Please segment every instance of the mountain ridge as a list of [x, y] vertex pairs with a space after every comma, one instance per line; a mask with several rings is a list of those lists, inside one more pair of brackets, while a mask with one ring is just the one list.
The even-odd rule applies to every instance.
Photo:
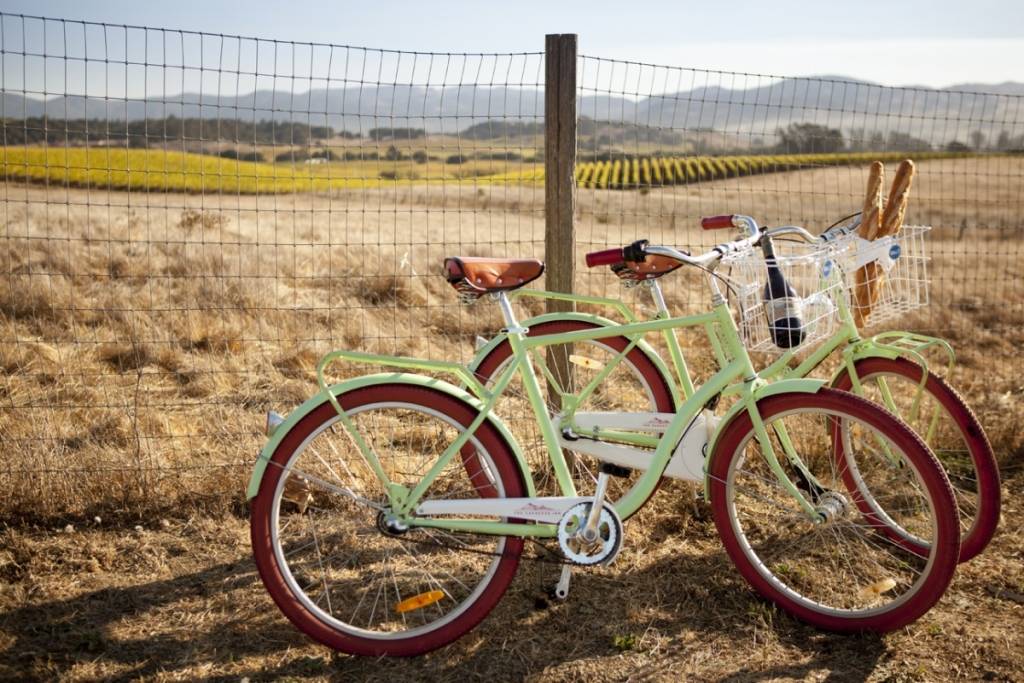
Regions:
[[[580, 117], [646, 127], [691, 130], [711, 129], [737, 135], [770, 134], [793, 123], [811, 123], [847, 130], [900, 132], [933, 142], [962, 139], [976, 130], [988, 136], [1006, 130], [1019, 136], [1019, 121], [1024, 120], [1024, 83], [1012, 81], [996, 84], [964, 83], [942, 88], [895, 88], [843, 77], [824, 76], [811, 78], [786, 78], [742, 89], [713, 85], [635, 98], [610, 93], [583, 94], [577, 99]], [[214, 96], [201, 92], [188, 92], [162, 98], [118, 99], [61, 95], [46, 100], [5, 91], [0, 98], [0, 117], [16, 119], [46, 115], [58, 119], [142, 120], [163, 117], [294, 121], [354, 132], [381, 127], [419, 127], [434, 133], [453, 134], [473, 124], [495, 119], [539, 121], [543, 119], [543, 93], [541, 89], [472, 85], [451, 86], [381, 85], [285, 92], [262, 89], [237, 96]]]

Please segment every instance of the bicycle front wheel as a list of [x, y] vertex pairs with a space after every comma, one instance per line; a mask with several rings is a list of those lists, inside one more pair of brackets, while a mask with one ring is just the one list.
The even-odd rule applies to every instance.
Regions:
[[[934, 373], [929, 373], [923, 387], [921, 383], [925, 371], [919, 364], [903, 359], [873, 357], [856, 361], [855, 371], [862, 388], [860, 395], [889, 409], [908, 424], [924, 440], [946, 472], [954, 491], [961, 522], [960, 562], [964, 562], [981, 553], [994, 536], [999, 523], [1001, 498], [998, 468], [991, 446], [977, 418], [956, 391]], [[846, 484], [859, 492], [858, 503], [864, 512], [885, 520], [884, 510], [871, 491], [879, 487], [887, 487], [906, 476], [901, 463], [892, 459], [875, 460], [874, 467], [864, 467], [860, 453], [863, 446], [845, 427], [836, 446], [847, 463]], [[896, 524], [887, 528], [893, 539], [921, 552], [916, 540]], [[835, 388], [851, 392], [853, 383], [849, 372], [844, 371], [833, 382]]]
[[[523, 544], [522, 538], [463, 534], [419, 527], [403, 528], [387, 521], [388, 495], [327, 401], [291, 428], [274, 453], [252, 505], [251, 534], [256, 565], [267, 589], [283, 613], [303, 632], [325, 645], [354, 655], [415, 655], [441, 647], [469, 631], [493, 609], [514, 577]], [[337, 398], [393, 483], [412, 489], [436, 462], [438, 456], [469, 426], [478, 413], [475, 408], [447, 394], [423, 387], [397, 383], [368, 386], [341, 394]], [[428, 488], [422, 500], [526, 496], [524, 478], [505, 439], [486, 421]]]
[[[715, 523], [731, 560], [754, 589], [797, 617], [820, 628], [839, 631], [890, 631], [915, 621], [938, 601], [952, 578], [958, 557], [959, 525], [950, 485], [932, 454], [909, 428], [873, 403], [844, 392], [824, 388], [815, 393], [780, 394], [762, 399], [756, 404], [772, 447], [782, 466], [781, 474], [799, 489], [816, 510], [813, 517], [803, 510], [770, 463], [747, 412], [733, 419], [718, 439], [709, 467], [711, 502]], [[908, 481], [903, 486], [872, 491], [899, 525], [926, 543], [927, 553], [923, 557], [888, 538], [874, 517], [863, 514], [843, 479], [843, 463], [835, 455], [832, 426], [841, 419], [871, 434], [907, 462]]]

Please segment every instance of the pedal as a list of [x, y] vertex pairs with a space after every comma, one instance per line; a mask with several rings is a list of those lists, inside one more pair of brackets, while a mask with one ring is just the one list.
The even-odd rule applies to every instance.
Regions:
[[599, 472], [620, 478], [627, 478], [632, 473], [632, 469], [610, 463], [604, 462], [600, 464]]
[[566, 564], [562, 566], [559, 580], [551, 590], [550, 595], [551, 597], [560, 601], [567, 599], [569, 593], [571, 577], [571, 566]]

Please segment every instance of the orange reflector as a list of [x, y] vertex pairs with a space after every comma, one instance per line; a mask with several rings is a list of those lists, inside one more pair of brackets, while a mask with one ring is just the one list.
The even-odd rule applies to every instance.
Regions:
[[428, 591], [403, 600], [395, 606], [395, 611], [399, 613], [403, 613], [423, 608], [439, 601], [445, 596], [444, 592], [439, 590]]
[[897, 583], [893, 578], [886, 578], [875, 582], [861, 589], [860, 593], [862, 597], [880, 596], [896, 587]]
[[574, 354], [570, 354], [569, 358], [570, 362], [576, 365], [593, 370], [600, 371], [605, 367], [603, 363], [594, 359], [587, 357]]

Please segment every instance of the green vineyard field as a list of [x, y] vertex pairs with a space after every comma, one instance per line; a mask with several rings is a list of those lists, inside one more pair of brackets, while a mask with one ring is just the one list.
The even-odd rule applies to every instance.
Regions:
[[576, 179], [578, 187], [594, 189], [627, 189], [668, 186], [745, 176], [830, 166], [867, 164], [873, 161], [895, 162], [909, 156], [916, 160], [957, 158], [975, 155], [969, 152], [918, 152], [910, 154], [903, 152], [860, 152], [856, 153], [712, 156], [666, 157], [662, 156], [581, 162], [576, 166]]

